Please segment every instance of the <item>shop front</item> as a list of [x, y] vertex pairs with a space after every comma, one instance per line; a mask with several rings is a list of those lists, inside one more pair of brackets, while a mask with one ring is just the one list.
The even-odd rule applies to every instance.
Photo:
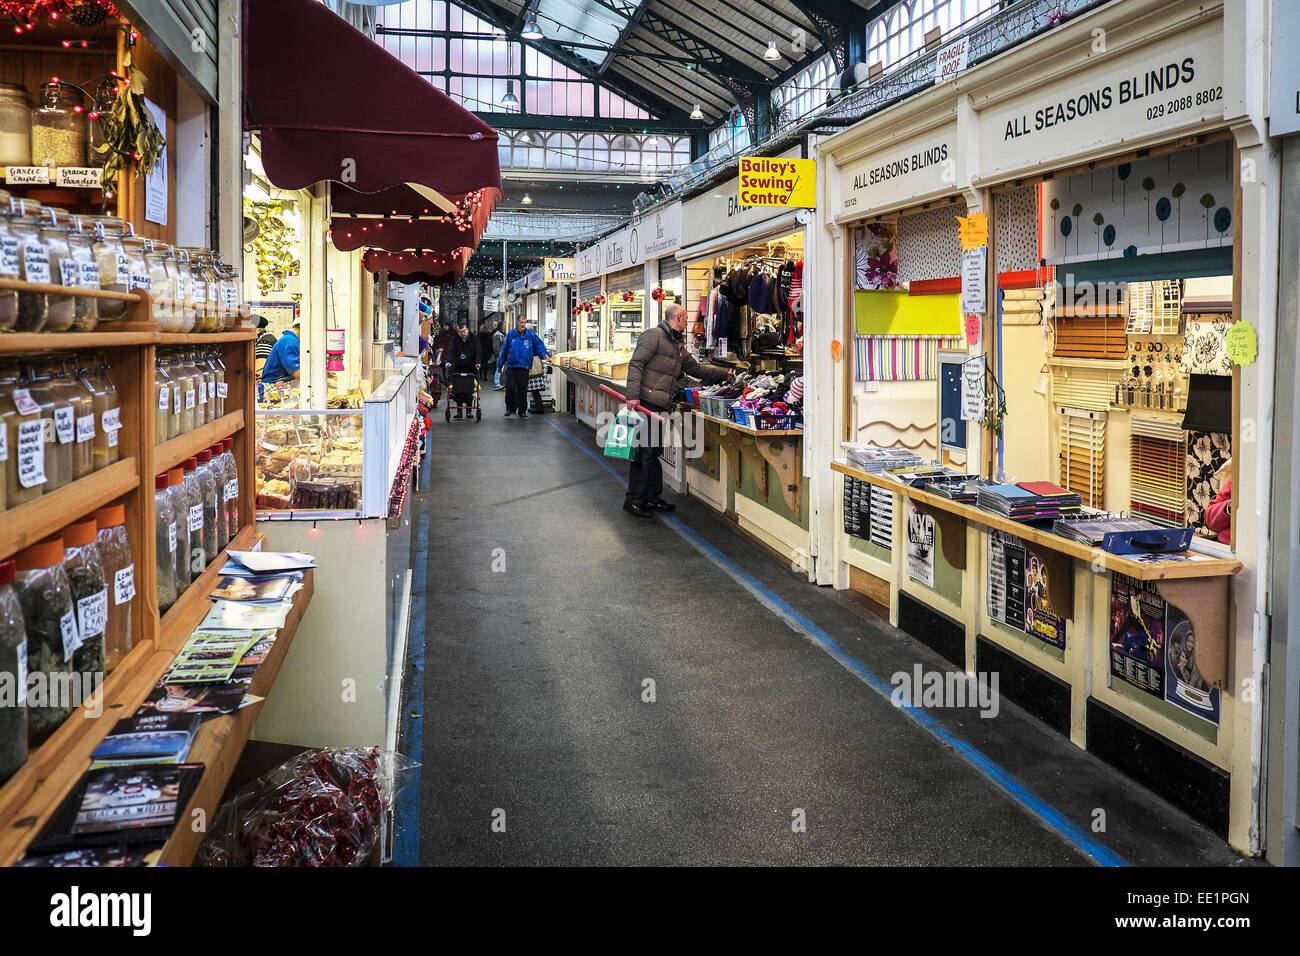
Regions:
[[[968, 673], [998, 671], [1006, 697], [1206, 824], [1243, 852], [1258, 853], [1262, 634], [1271, 447], [1253, 428], [1267, 418], [1272, 382], [1267, 356], [1275, 326], [1270, 292], [1276, 252], [1260, 240], [1274, 201], [1258, 185], [1273, 162], [1237, 108], [1242, 92], [1221, 10], [1142, 0], [1103, 7], [824, 141], [827, 242], [838, 249], [833, 283], [843, 291], [843, 339], [853, 350], [838, 376], [836, 585], [861, 591], [888, 611], [890, 620]], [[1106, 49], [1086, 51], [1099, 30]]]

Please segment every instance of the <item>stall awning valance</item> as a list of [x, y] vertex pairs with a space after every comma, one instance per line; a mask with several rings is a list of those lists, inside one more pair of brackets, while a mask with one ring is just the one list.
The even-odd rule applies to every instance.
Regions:
[[453, 284], [464, 276], [472, 250], [463, 247], [450, 254], [434, 253], [389, 252], [368, 248], [362, 258], [363, 266], [373, 274], [386, 269], [391, 279], [403, 282], [424, 282], [433, 285]]
[[280, 188], [295, 189], [330, 180], [370, 194], [403, 183], [418, 184], [446, 197], [501, 187], [495, 131], [316, 0], [243, 0], [243, 23], [244, 129], [261, 131], [261, 159], [269, 180]]
[[456, 213], [446, 214], [406, 185], [371, 194], [364, 194], [336, 186], [331, 192], [332, 216], [330, 225], [331, 241], [341, 252], [370, 246], [389, 251], [418, 250], [448, 252], [462, 246], [476, 248], [501, 192], [493, 187], [458, 197], [449, 197], [456, 205]]

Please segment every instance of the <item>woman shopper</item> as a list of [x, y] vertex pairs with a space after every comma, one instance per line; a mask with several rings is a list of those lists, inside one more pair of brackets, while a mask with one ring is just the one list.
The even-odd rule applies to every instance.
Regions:
[[528, 380], [534, 358], [544, 360], [549, 356], [544, 343], [536, 333], [528, 329], [526, 317], [521, 315], [517, 318], [516, 327], [506, 337], [497, 360], [497, 369], [504, 372], [506, 407], [505, 416], [508, 417], [517, 412], [520, 419], [527, 418]]
[[[506, 336], [503, 327], [502, 321], [496, 320], [493, 325], [491, 363], [494, 367], [501, 353]], [[494, 376], [494, 390], [502, 390], [504, 387], [500, 370], [497, 370]]]
[[479, 341], [477, 336], [470, 334], [467, 321], [461, 319], [456, 333], [452, 338], [445, 360], [446, 377], [452, 396], [448, 403], [457, 405], [455, 419], [463, 419], [463, 410], [474, 403], [473, 384], [482, 367]]

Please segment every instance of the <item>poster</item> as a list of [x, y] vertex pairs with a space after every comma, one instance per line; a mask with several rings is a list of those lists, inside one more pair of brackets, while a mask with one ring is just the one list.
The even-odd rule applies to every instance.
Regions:
[[961, 399], [961, 419], [968, 421], [982, 421], [985, 416], [985, 386], [986, 382], [985, 365], [985, 357], [981, 355], [962, 364]]
[[1034, 552], [1027, 552], [1024, 573], [1025, 587], [1025, 632], [1045, 643], [1063, 650], [1066, 643], [1066, 622], [1051, 605], [1048, 588], [1048, 570], [1043, 561]]
[[936, 527], [933, 518], [918, 511], [909, 497], [906, 501], [906, 540], [905, 545], [906, 567], [908, 577], [933, 589], [934, 586], [934, 555], [936, 543]]
[[961, 312], [984, 314], [987, 308], [985, 291], [986, 279], [987, 246], [982, 246], [976, 249], [963, 252], [961, 258]]
[[988, 613], [990, 618], [1013, 629], [1024, 631], [1026, 622], [1025, 566], [1026, 553], [1018, 538], [996, 531], [990, 531], [988, 535]]
[[1165, 668], [1165, 603], [1159, 595], [1143, 588], [1142, 583], [1114, 573], [1112, 584], [1110, 631], [1110, 668], [1112, 677], [1124, 681], [1157, 698], [1164, 698]]
[[1195, 636], [1191, 623], [1183, 612], [1174, 606], [1166, 604], [1166, 639], [1165, 674], [1166, 700], [1188, 712], [1217, 726], [1219, 722], [1220, 692], [1203, 678], [1196, 666], [1194, 656]]
[[[168, 222], [168, 166], [167, 151], [165, 147], [161, 152], [153, 171], [145, 176], [145, 217], [147, 221], [166, 226]], [[145, 104], [159, 130], [166, 134], [167, 126], [166, 115], [160, 106], [145, 98]]]

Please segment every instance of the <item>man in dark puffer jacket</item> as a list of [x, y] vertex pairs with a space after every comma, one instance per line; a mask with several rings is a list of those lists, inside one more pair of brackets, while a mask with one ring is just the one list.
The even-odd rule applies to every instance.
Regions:
[[[628, 369], [626, 395], [629, 409], [637, 411], [643, 408], [661, 414], [670, 406], [677, 381], [683, 372], [711, 382], [723, 382], [731, 375], [721, 368], [701, 364], [684, 349], [684, 333], [687, 322], [687, 311], [680, 304], [668, 305], [664, 318], [658, 326], [641, 334]], [[662, 499], [662, 470], [660, 460], [662, 449], [662, 432], [660, 424], [652, 420], [642, 425], [643, 438], [630, 465], [629, 480], [624, 509], [640, 517], [648, 517], [655, 511], [672, 511], [676, 507]]]

